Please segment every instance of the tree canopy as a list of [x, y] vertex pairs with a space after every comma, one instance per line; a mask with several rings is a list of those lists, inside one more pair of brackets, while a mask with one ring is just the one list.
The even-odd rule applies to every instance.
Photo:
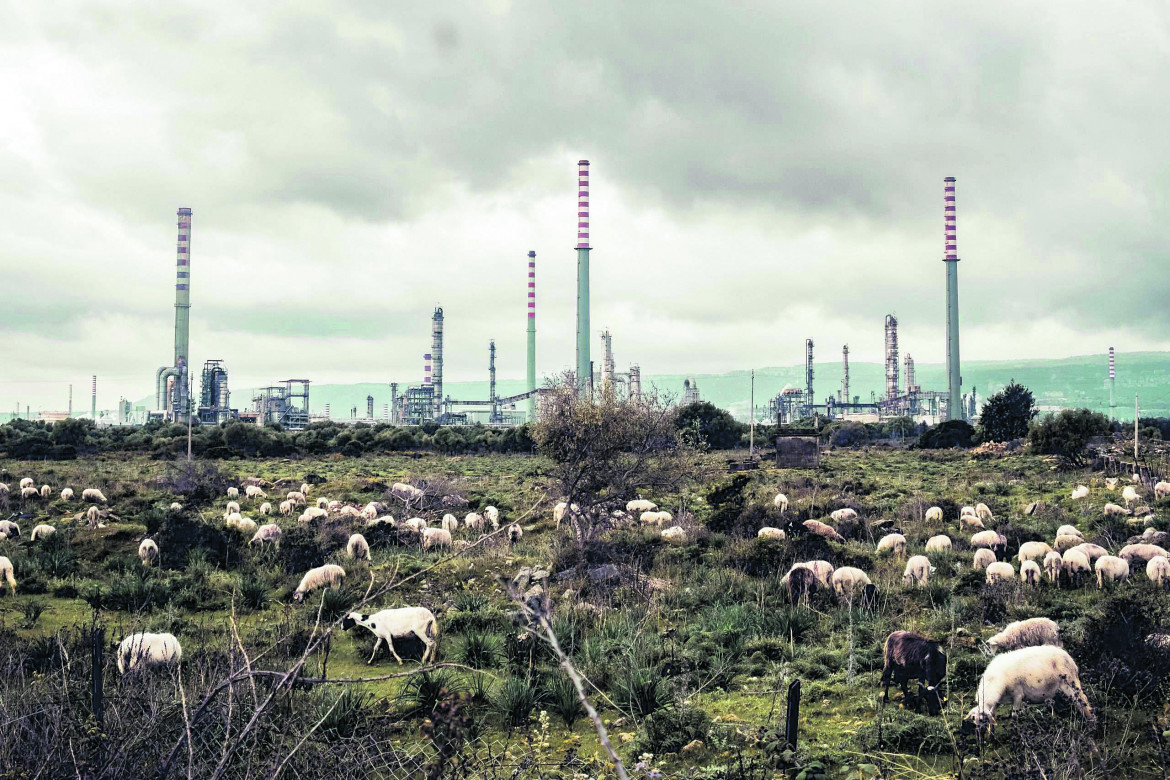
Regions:
[[982, 408], [977, 435], [978, 441], [983, 442], [993, 441], [998, 442], [1008, 441], [1026, 436], [1031, 422], [1038, 414], [1032, 392], [1013, 380], [1002, 390], [989, 397]]

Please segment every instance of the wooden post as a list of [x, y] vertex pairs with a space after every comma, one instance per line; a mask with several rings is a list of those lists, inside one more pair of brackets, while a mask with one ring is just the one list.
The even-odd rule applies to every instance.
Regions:
[[1135, 471], [1138, 463], [1138, 446], [1139, 424], [1139, 414], [1138, 397], [1135, 393], [1135, 424], [1134, 428], [1135, 432], [1134, 453], [1134, 457]]
[[104, 716], [102, 661], [103, 663], [104, 626], [95, 626], [92, 635], [92, 708], [95, 719], [100, 728], [103, 724]]
[[785, 737], [790, 750], [795, 751], [797, 747], [801, 683], [798, 678], [789, 685], [787, 693], [787, 705], [785, 723]]

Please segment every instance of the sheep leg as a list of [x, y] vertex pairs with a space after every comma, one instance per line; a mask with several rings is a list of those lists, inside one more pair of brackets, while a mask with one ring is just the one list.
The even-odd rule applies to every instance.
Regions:
[[424, 644], [424, 652], [420, 660], [420, 664], [424, 664], [427, 663], [428, 655], [433, 659], [435, 645], [425, 636], [425, 632], [418, 629], [413, 630], [413, 632]]
[[388, 637], [385, 640], [388, 648], [393, 656], [396, 660], [399, 665], [402, 665], [402, 659], [398, 655], [395, 650], [393, 645], [392, 638]]
[[371, 665], [374, 658], [382, 641], [383, 641], [381, 636], [378, 636], [372, 653], [369, 660], [367, 661], [367, 665]]

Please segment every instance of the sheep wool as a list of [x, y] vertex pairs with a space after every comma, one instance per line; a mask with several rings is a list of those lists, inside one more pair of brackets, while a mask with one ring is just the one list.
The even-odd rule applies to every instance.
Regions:
[[61, 500], [66, 501], [72, 500], [74, 496], [74, 492], [71, 488], [65, 487], [67, 488], [62, 489], [60, 495]]
[[402, 637], [413, 635], [421, 641], [425, 648], [419, 663], [426, 664], [428, 659], [433, 660], [436, 649], [437, 625], [434, 615], [427, 609], [422, 607], [407, 607], [395, 609], [385, 609], [371, 615], [365, 615], [355, 612], [348, 613], [342, 620], [342, 629], [346, 631], [359, 625], [371, 631], [378, 638], [367, 664], [372, 663], [381, 644], [385, 642], [391, 654], [401, 666], [402, 660], [395, 651], [393, 640], [394, 636]]
[[952, 543], [949, 537], [945, 535], [936, 535], [927, 540], [925, 549], [928, 554], [933, 553], [949, 553], [952, 549]]
[[876, 552], [879, 554], [891, 553], [896, 557], [902, 557], [906, 554], [907, 548], [907, 540], [902, 534], [892, 533], [884, 536], [880, 539], [876, 547]]
[[454, 533], [458, 528], [459, 522], [453, 514], [447, 513], [442, 519], [441, 525], [442, 529]]
[[358, 533], [353, 533], [348, 540], [346, 550], [349, 558], [370, 560], [370, 549], [366, 540], [362, 534]]
[[509, 542], [514, 545], [520, 541], [523, 535], [523, 532], [519, 524], [513, 523], [508, 526], [508, 534]]
[[138, 550], [138, 555], [141, 560], [143, 565], [148, 567], [154, 564], [159, 555], [159, 550], [158, 546], [152, 539], [146, 538], [140, 544]]
[[845, 566], [834, 570], [831, 577], [831, 585], [838, 598], [846, 599], [859, 594], [868, 586], [873, 584], [865, 572], [858, 568]]
[[975, 706], [966, 717], [980, 727], [995, 725], [994, 713], [999, 703], [1009, 698], [1015, 703], [1052, 703], [1059, 691], [1069, 697], [1088, 722], [1095, 723], [1095, 717], [1080, 684], [1078, 666], [1063, 648], [1045, 645], [1019, 649], [996, 656], [988, 665], [978, 685]]
[[1061, 553], [1053, 551], [1045, 555], [1043, 562], [1043, 569], [1053, 583], [1058, 582], [1060, 574], [1063, 569], [1063, 559]]
[[1079, 500], [1088, 497], [1090, 494], [1090, 490], [1087, 486], [1080, 484], [1073, 489], [1071, 496], [1072, 500]]
[[13, 596], [16, 596], [16, 587], [17, 583], [14, 576], [14, 567], [12, 562], [8, 557], [0, 556], [0, 576], [8, 586]]
[[935, 570], [926, 556], [920, 555], [914, 555], [907, 562], [903, 577], [904, 584], [909, 585], [917, 585], [922, 586], [927, 584], [930, 573]]
[[1103, 589], [1107, 583], [1123, 582], [1129, 578], [1130, 567], [1127, 561], [1119, 557], [1107, 555], [1097, 559], [1095, 567], [1099, 589]]
[[47, 524], [39, 524], [33, 528], [29, 540], [34, 542], [39, 540], [46, 539], [54, 534], [56, 531], [55, 527]]
[[117, 654], [117, 664], [119, 673], [124, 674], [139, 667], [177, 664], [181, 661], [182, 653], [179, 641], [172, 633], [157, 633], [139, 632], [126, 637], [120, 643]]
[[1144, 564], [1154, 557], [1159, 556], [1170, 558], [1170, 554], [1163, 548], [1157, 545], [1141, 543], [1127, 545], [1120, 550], [1118, 557], [1123, 558], [1130, 566]]
[[802, 525], [812, 533], [827, 539], [839, 542], [844, 542], [844, 539], [833, 527], [819, 521], [810, 519], [805, 521]]
[[1021, 544], [1018, 553], [1018, 557], [1021, 562], [1032, 560], [1042, 560], [1052, 549], [1047, 543], [1032, 541]]
[[452, 545], [452, 538], [450, 532], [440, 528], [427, 528], [421, 529], [422, 537], [422, 548], [425, 550], [434, 547], [445, 547], [450, 548]]
[[665, 541], [672, 544], [685, 544], [689, 541], [687, 531], [680, 526], [672, 526], [661, 531], [661, 538]]
[[782, 513], [787, 511], [789, 505], [789, 501], [786, 495], [782, 493], [777, 493], [773, 500], [773, 506], [779, 509]]
[[778, 540], [782, 541], [785, 540], [786, 536], [785, 532], [779, 528], [771, 527], [761, 527], [757, 533], [757, 538], [762, 539]]
[[626, 503], [626, 511], [632, 514], [647, 511], [656, 511], [658, 507], [654, 502], [643, 499], [635, 499]]
[[1164, 590], [1170, 590], [1170, 559], [1164, 556], [1153, 556], [1146, 564], [1146, 572], [1148, 579], [1158, 587]]
[[998, 561], [988, 565], [985, 572], [985, 577], [988, 584], [1004, 581], [1014, 581], [1016, 577], [1014, 566], [1007, 562]]
[[1025, 647], [1046, 645], [1062, 647], [1058, 624], [1049, 618], [1037, 617], [1010, 623], [1001, 631], [989, 639], [987, 645], [995, 652], [1018, 650]]
[[278, 525], [274, 524], [263, 525], [258, 528], [250, 541], [250, 544], [259, 544], [263, 547], [266, 542], [273, 542], [278, 549], [279, 547], [279, 542], [282, 532]]
[[308, 570], [303, 577], [293, 595], [294, 601], [302, 601], [307, 593], [322, 587], [339, 587], [344, 581], [346, 575], [344, 570], [341, 566], [334, 564], [325, 564], [325, 565]]
[[93, 488], [83, 489], [82, 500], [87, 501], [91, 501], [101, 503], [107, 503], [107, 500], [103, 493], [100, 489]]
[[1024, 584], [1029, 586], [1038, 587], [1042, 581], [1042, 571], [1039, 564], [1033, 559], [1023, 560], [1020, 569], [1020, 577]]
[[925, 522], [933, 522], [942, 523], [944, 519], [943, 509], [937, 506], [932, 506], [925, 512]]

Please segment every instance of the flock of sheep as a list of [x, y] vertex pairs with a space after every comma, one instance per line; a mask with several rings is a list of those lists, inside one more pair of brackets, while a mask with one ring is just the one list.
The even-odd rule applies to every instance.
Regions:
[[[976, 705], [966, 717], [978, 726], [993, 725], [996, 705], [1009, 699], [1015, 708], [1025, 703], [1051, 703], [1058, 692], [1068, 696], [1089, 722], [1095, 717], [1080, 684], [1077, 664], [1062, 647], [1057, 623], [1047, 618], [1039, 617], [1011, 623], [987, 642], [988, 651], [1000, 654], [988, 665], [977, 688]], [[1148, 579], [1158, 588], [1170, 591], [1170, 534], [1148, 527], [1114, 554], [1098, 544], [1086, 542], [1083, 533], [1073, 525], [1061, 525], [1051, 545], [1040, 541], [1022, 542], [1015, 557], [1019, 564], [1018, 580], [1031, 587], [1040, 587], [1046, 578], [1054, 586], [1077, 588], [1095, 570], [1098, 589], [1127, 581], [1133, 568], [1143, 566]], [[900, 682], [906, 695], [906, 681], [916, 678], [928, 710], [936, 715], [942, 702], [937, 689], [946, 671], [946, 658], [937, 641], [909, 632], [896, 630], [886, 639], [883, 678], [886, 699], [891, 682]], [[864, 571], [851, 566], [836, 568], [824, 559], [795, 563], [781, 580], [793, 604], [820, 589], [831, 589], [839, 600], [872, 602], [878, 590]], [[988, 526], [996, 521], [989, 507], [982, 503], [962, 508], [956, 520], [960, 531], [973, 531], [968, 541], [974, 569], [983, 570], [988, 584], [1017, 580], [1017, 570], [1007, 555], [1008, 539]], [[902, 579], [906, 586], [925, 586], [935, 569], [927, 555], [952, 553], [951, 537], [941, 532], [927, 539], [923, 553], [909, 556]], [[834, 525], [811, 519], [802, 524], [809, 533], [840, 543], [846, 540], [840, 531], [860, 525], [857, 511], [846, 508], [830, 513]], [[1105, 503], [1103, 515], [1135, 514], [1131, 523], [1144, 525], [1154, 519], [1148, 507], [1128, 508], [1142, 499], [1139, 487], [1127, 484], [1121, 494], [1126, 507]], [[910, 552], [908, 539], [900, 532], [884, 534], [875, 545], [877, 554], [902, 559]], [[945, 513], [936, 505], [925, 512], [924, 520], [942, 530]], [[766, 526], [757, 532], [760, 539], [785, 540], [784, 530]], [[1158, 482], [1153, 491], [1156, 501], [1170, 497], [1170, 483]], [[1170, 635], [1154, 634], [1146, 639], [1151, 644], [1170, 647]], [[772, 502], [782, 513], [788, 510], [788, 497], [779, 493]], [[1071, 498], [1080, 501], [1091, 494], [1088, 486], [1078, 485]], [[1117, 490], [1118, 479], [1106, 481], [1106, 490]]]

